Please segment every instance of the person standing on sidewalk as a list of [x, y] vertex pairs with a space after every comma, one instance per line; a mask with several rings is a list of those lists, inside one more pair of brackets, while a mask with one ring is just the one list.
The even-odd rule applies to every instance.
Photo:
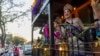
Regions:
[[16, 46], [13, 51], [14, 55], [15, 56], [19, 56], [20, 55], [19, 48]]

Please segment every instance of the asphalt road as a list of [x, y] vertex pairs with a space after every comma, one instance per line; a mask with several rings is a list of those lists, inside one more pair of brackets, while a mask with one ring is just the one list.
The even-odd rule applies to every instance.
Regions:
[[25, 55], [23, 54], [23, 50], [20, 50], [20, 56], [33, 56], [31, 55]]

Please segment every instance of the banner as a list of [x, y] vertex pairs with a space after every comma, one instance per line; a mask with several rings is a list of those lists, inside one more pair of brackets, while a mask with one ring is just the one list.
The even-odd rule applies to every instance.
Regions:
[[32, 14], [35, 15], [39, 12], [40, 9], [42, 4], [42, 0], [36, 0], [33, 2], [32, 9]]

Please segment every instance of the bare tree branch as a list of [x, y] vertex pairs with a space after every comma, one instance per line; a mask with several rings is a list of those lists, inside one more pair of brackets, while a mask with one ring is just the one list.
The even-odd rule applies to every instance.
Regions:
[[[6, 33], [5, 26], [6, 28], [6, 23], [9, 22], [15, 21], [14, 20], [24, 16], [28, 14], [27, 13], [31, 10], [23, 11], [13, 11], [13, 8], [25, 6], [24, 5], [23, 3], [18, 3], [20, 4], [15, 3], [14, 0], [0, 0], [0, 28], [2, 35], [1, 34], [0, 39], [2, 43], [3, 46], [5, 43]], [[9, 6], [8, 7], [8, 5], [9, 5]]]
[[5, 23], [14, 21], [16, 19], [22, 16], [28, 15], [26, 14], [31, 10], [26, 10], [28, 11], [21, 13], [23, 14], [17, 15], [9, 20], [10, 21], [6, 21]]

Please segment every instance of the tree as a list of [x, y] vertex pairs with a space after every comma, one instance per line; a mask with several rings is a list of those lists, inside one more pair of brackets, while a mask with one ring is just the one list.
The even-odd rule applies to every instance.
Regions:
[[11, 44], [12, 42], [12, 37], [13, 39], [12, 34], [8, 34], [7, 36], [6, 34], [6, 44]]
[[31, 10], [22, 11], [18, 10], [14, 10], [17, 8], [20, 8], [25, 5], [22, 3], [13, 2], [16, 0], [0, 0], [0, 27], [1, 33], [0, 40], [3, 47], [4, 47], [6, 36], [6, 25], [8, 22], [12, 22], [16, 19], [21, 18], [19, 17], [23, 17], [28, 14], [26, 13]]
[[13, 37], [12, 41], [14, 45], [19, 45], [19, 44], [23, 45], [27, 40], [22, 37], [18, 36], [14, 36], [16, 37]]

